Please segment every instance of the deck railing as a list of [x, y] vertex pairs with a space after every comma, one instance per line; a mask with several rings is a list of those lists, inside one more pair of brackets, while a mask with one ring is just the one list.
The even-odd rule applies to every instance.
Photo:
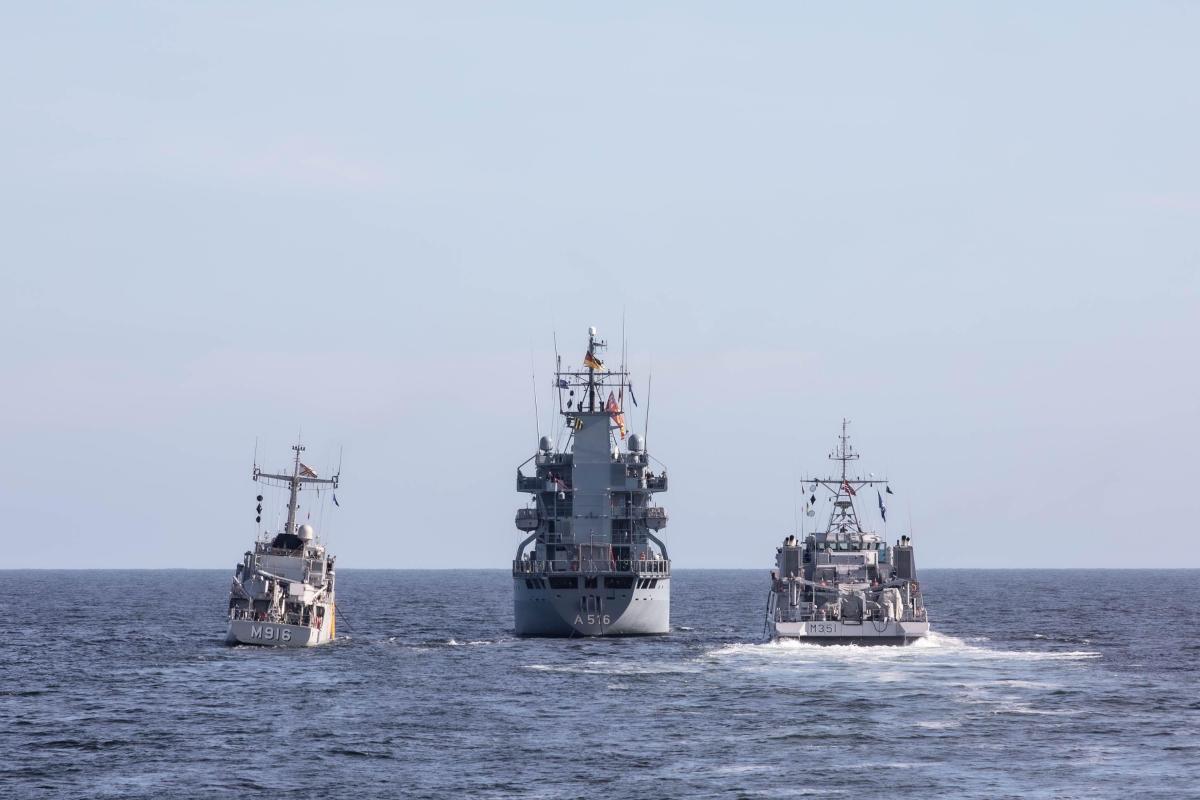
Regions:
[[309, 621], [305, 623], [303, 615], [294, 613], [282, 614], [273, 611], [269, 612], [254, 611], [249, 609], [237, 608], [231, 608], [229, 618], [233, 620], [244, 620], [274, 624], [280, 624], [317, 627], [322, 618], [311, 614]]
[[633, 573], [641, 575], [657, 575], [661, 576], [670, 574], [670, 561], [661, 559], [617, 560], [598, 560], [586, 559], [582, 561], [558, 559], [560, 560], [513, 560], [513, 574], [531, 575], [583, 573], [615, 573], [624, 574]]

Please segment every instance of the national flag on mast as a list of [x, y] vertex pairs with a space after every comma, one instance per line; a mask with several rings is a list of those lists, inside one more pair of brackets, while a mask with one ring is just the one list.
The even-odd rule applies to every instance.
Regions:
[[881, 516], [884, 522], [886, 522], [886, 508], [882, 499], [881, 493], [877, 489], [877, 494], [878, 504]]
[[306, 477], [317, 478], [318, 476], [316, 472], [310, 467], [306, 465], [301, 462], [299, 466], [300, 466], [299, 475]]
[[843, 480], [842, 489], [852, 496], [856, 496], [856, 493], [854, 489], [847, 480]]
[[591, 350], [588, 350], [583, 361], [584, 366], [596, 370], [604, 370], [605, 368], [603, 362], [596, 357]]
[[618, 402], [614, 394], [610, 391], [606, 404], [606, 410], [610, 415], [613, 420], [619, 427], [621, 439], [625, 439], [626, 435], [626, 429], [622, 411]]

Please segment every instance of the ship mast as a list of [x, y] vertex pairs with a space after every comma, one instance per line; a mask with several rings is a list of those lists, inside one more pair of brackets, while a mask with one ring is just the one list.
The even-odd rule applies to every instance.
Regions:
[[284, 533], [294, 533], [299, 488], [300, 466], [300, 455], [305, 449], [303, 445], [297, 444], [292, 447], [295, 452], [293, 472], [289, 485], [290, 493], [288, 507], [288, 515]]
[[829, 455], [829, 459], [841, 463], [840, 478], [810, 478], [805, 481], [824, 487], [834, 493], [834, 501], [827, 528], [827, 533], [863, 532], [853, 501], [857, 489], [867, 486], [886, 484], [886, 479], [863, 478], [859, 476], [851, 477], [848, 471], [849, 462], [858, 460], [860, 456], [849, 443], [848, 426], [850, 420], [843, 418], [838, 447]]
[[298, 509], [298, 494], [303, 484], [318, 484], [331, 485], [335, 490], [338, 486], [339, 474], [335, 474], [331, 479], [320, 479], [315, 472], [303, 464], [300, 459], [301, 454], [306, 448], [298, 443], [292, 446], [295, 453], [292, 475], [263, 473], [255, 463], [253, 470], [253, 479], [272, 485], [287, 486], [289, 490], [288, 515], [283, 533], [294, 534], [296, 527], [296, 516]]
[[[618, 390], [628, 382], [628, 375], [623, 364], [615, 369], [603, 365], [597, 354], [607, 350], [607, 341], [598, 337], [595, 327], [590, 327], [588, 333], [587, 358], [582, 369], [563, 371], [561, 356], [556, 359], [555, 383], [559, 393], [559, 412], [569, 420], [574, 414], [605, 413], [604, 389]], [[581, 394], [576, 404], [574, 397], [576, 390]]]
[[[588, 364], [588, 408], [589, 412], [594, 412], [595, 396], [595, 371], [593, 367]], [[589, 329], [589, 336], [588, 353], [589, 357], [594, 357], [594, 344], [595, 342], [594, 329]]]

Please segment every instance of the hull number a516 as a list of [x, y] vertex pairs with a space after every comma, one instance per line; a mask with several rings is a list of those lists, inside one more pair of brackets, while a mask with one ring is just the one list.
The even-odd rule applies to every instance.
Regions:
[[583, 615], [578, 613], [574, 624], [578, 625], [580, 624], [597, 625], [595, 624], [607, 625], [611, 625], [610, 615], [590, 614]]

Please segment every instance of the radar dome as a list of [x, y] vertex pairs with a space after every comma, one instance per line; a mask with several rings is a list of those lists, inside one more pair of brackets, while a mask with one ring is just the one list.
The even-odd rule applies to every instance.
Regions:
[[643, 448], [643, 443], [641, 437], [635, 433], [629, 437], [629, 442], [628, 447], [631, 452], [640, 452]]
[[550, 438], [547, 436], [541, 436], [539, 443], [539, 450], [547, 452], [552, 449], [552, 444]]
[[313, 527], [307, 523], [302, 525], [297, 528], [297, 534], [299, 538], [305, 541], [309, 541], [313, 540], [315, 535]]

